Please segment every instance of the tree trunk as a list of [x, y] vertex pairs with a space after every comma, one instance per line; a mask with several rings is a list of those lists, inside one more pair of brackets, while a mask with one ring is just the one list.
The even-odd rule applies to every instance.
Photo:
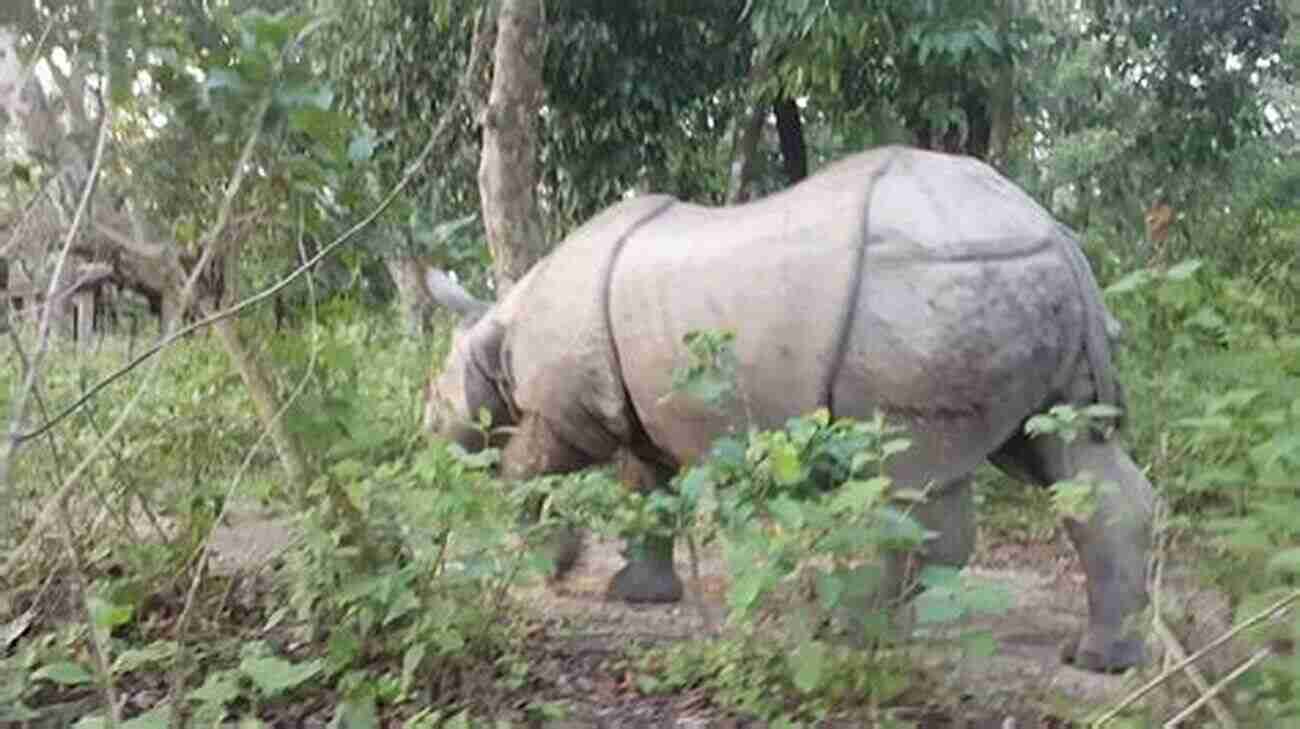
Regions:
[[767, 112], [766, 106], [756, 105], [748, 117], [737, 121], [734, 140], [729, 184], [726, 199], [726, 204], [737, 204], [750, 199], [753, 174], [753, 164]]
[[[1012, 135], [1015, 109], [1015, 82], [1016, 72], [1015, 63], [1008, 59], [998, 65], [989, 97], [990, 136], [988, 154], [988, 161], [996, 167], [1005, 170], [1008, 160], [1009, 148]], [[1000, 4], [1000, 30], [1004, 35], [1010, 28], [1012, 20], [1020, 11], [1017, 0], [1003, 0]]]
[[270, 377], [252, 353], [245, 345], [238, 331], [237, 318], [229, 317], [217, 321], [213, 326], [223, 346], [239, 373], [255, 409], [259, 421], [267, 431], [278, 458], [285, 469], [293, 492], [286, 495], [297, 503], [302, 503], [308, 486], [309, 470], [303, 450], [297, 440], [289, 430], [284, 419], [279, 412], [280, 408]]
[[784, 96], [775, 103], [774, 109], [784, 168], [788, 184], [793, 185], [807, 177], [808, 171], [807, 155], [800, 110], [795, 100]]
[[407, 335], [413, 339], [419, 338], [428, 332], [434, 303], [423, 280], [424, 263], [416, 256], [405, 253], [393, 252], [383, 256], [383, 261], [395, 285], [398, 295], [398, 305], [404, 319]]
[[537, 179], [536, 126], [543, 95], [542, 74], [542, 52], [543, 36], [541, 0], [502, 0], [498, 16], [492, 85], [482, 119], [483, 140], [478, 177], [484, 221], [488, 243], [493, 258], [498, 297], [502, 295], [545, 253], [546, 243], [536, 198]]

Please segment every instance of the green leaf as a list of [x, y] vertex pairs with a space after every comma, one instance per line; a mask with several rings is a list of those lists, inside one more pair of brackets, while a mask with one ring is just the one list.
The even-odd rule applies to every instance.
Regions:
[[208, 69], [204, 84], [204, 88], [209, 91], [213, 90], [226, 89], [237, 92], [243, 89], [244, 82], [238, 73], [230, 69], [222, 68]]
[[228, 670], [209, 674], [202, 686], [189, 692], [187, 696], [188, 700], [209, 704], [214, 704], [223, 706], [239, 698], [241, 694], [236, 677]]
[[999, 54], [1003, 52], [1003, 46], [996, 34], [992, 29], [985, 25], [981, 24], [974, 33], [986, 49], [995, 54]]
[[806, 522], [802, 505], [784, 494], [769, 502], [768, 507], [778, 524], [784, 529], [797, 530], [803, 528]]
[[1025, 433], [1032, 437], [1036, 437], [1042, 435], [1051, 435], [1057, 433], [1060, 429], [1057, 419], [1052, 416], [1039, 414], [1031, 417], [1026, 421], [1024, 428]]
[[1236, 410], [1245, 408], [1253, 403], [1257, 399], [1264, 394], [1262, 390], [1253, 388], [1237, 388], [1211, 399], [1206, 407], [1206, 414], [1216, 414], [1224, 410]]
[[169, 664], [176, 654], [178, 647], [174, 641], [158, 641], [142, 648], [125, 650], [117, 658], [112, 665], [111, 672], [117, 674], [133, 671], [145, 666], [156, 665], [165, 667]]
[[1289, 575], [1293, 575], [1300, 574], [1300, 547], [1294, 547], [1282, 551], [1269, 560], [1268, 565], [1269, 571]]
[[1105, 288], [1104, 294], [1111, 295], [1126, 293], [1136, 290], [1147, 285], [1154, 279], [1154, 275], [1150, 270], [1144, 269], [1139, 269], [1128, 274], [1122, 277], [1117, 281]]
[[800, 643], [790, 655], [789, 660], [790, 665], [793, 670], [792, 680], [797, 689], [807, 694], [816, 691], [822, 684], [828, 662], [827, 647], [822, 641], [810, 640]]
[[120, 724], [120, 729], [165, 729], [169, 728], [170, 707], [160, 706]]
[[1097, 503], [1097, 483], [1089, 479], [1086, 474], [1081, 473], [1077, 478], [1057, 482], [1050, 485], [1052, 508], [1060, 516], [1083, 522], [1091, 518]]
[[680, 478], [677, 485], [678, 492], [692, 502], [698, 501], [707, 490], [715, 486], [713, 469], [707, 464], [701, 464], [689, 468]]
[[351, 120], [345, 115], [338, 112], [305, 106], [294, 108], [289, 115], [290, 125], [294, 130], [304, 133], [319, 143], [327, 145], [342, 145], [352, 127]]
[[1123, 410], [1111, 404], [1105, 403], [1094, 403], [1081, 408], [1080, 412], [1091, 419], [1110, 419], [1117, 418], [1123, 415]]
[[1176, 427], [1224, 433], [1232, 432], [1235, 427], [1234, 420], [1229, 416], [1217, 416], [1181, 418], [1173, 423]]
[[918, 504], [925, 503], [928, 499], [926, 492], [922, 489], [910, 488], [901, 488], [892, 490], [890, 494], [892, 499], [902, 502]]
[[753, 607], [764, 588], [766, 581], [764, 573], [756, 569], [746, 571], [733, 581], [728, 591], [728, 605], [738, 611], [747, 611]]
[[881, 446], [881, 449], [885, 456], [889, 457], [905, 451], [911, 448], [912, 444], [912, 440], [905, 438], [896, 438], [885, 441]]
[[276, 696], [294, 688], [308, 681], [320, 672], [322, 665], [319, 659], [299, 664], [295, 664], [275, 656], [255, 658], [245, 658], [240, 665], [240, 670], [251, 679], [255, 686], [266, 696]]
[[320, 84], [313, 83], [294, 86], [283, 89], [276, 96], [277, 102], [288, 108], [307, 107], [325, 111], [329, 111], [334, 99], [334, 93], [328, 84]]
[[100, 630], [110, 630], [130, 622], [134, 612], [131, 605], [115, 605], [98, 597], [89, 597], [88, 602], [89, 611], [96, 628]]
[[839, 605], [846, 591], [845, 579], [843, 575], [819, 570], [816, 576], [816, 594], [823, 609], [830, 610]]
[[962, 584], [959, 570], [953, 567], [934, 565], [924, 567], [918, 577], [920, 584], [931, 589], [941, 589], [955, 593], [962, 591]]
[[839, 512], [851, 512], [858, 513], [866, 511], [883, 501], [892, 481], [886, 476], [878, 476], [870, 479], [856, 479], [845, 482], [840, 488], [834, 498], [831, 505], [833, 509]]
[[803, 472], [800, 455], [793, 445], [786, 440], [773, 443], [769, 456], [773, 477], [779, 485], [786, 486], [796, 485], [803, 480]]
[[915, 599], [917, 621], [922, 624], [931, 623], [949, 623], [961, 618], [964, 612], [955, 594], [948, 589], [931, 589], [924, 592]]
[[93, 680], [93, 674], [80, 664], [72, 661], [63, 661], [45, 665], [32, 674], [33, 680], [49, 680], [55, 683], [66, 686], [75, 686], [87, 684]]
[[359, 696], [350, 696], [339, 705], [336, 715], [336, 722], [331, 726], [337, 726], [343, 729], [378, 729], [379, 721], [375, 698], [372, 691], [362, 691]]
[[417, 641], [404, 652], [403, 659], [401, 690], [404, 695], [409, 693], [417, 673], [426, 653], [426, 644], [422, 641]]
[[1198, 270], [1202, 267], [1203, 263], [1200, 259], [1189, 259], [1173, 266], [1166, 271], [1165, 278], [1176, 281], [1184, 280], [1190, 277]]

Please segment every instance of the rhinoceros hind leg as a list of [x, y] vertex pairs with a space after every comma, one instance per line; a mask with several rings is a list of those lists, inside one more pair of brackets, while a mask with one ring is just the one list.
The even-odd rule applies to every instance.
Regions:
[[1079, 637], [1068, 640], [1061, 649], [1062, 659], [1086, 670], [1101, 672], [1121, 671], [1144, 662], [1145, 650], [1138, 621], [1147, 604], [1146, 577], [1155, 497], [1150, 483], [1115, 441], [1100, 441], [1086, 434], [1070, 444], [1053, 437], [1031, 440], [1020, 435], [993, 457], [996, 464], [1014, 474], [1026, 475], [1046, 485], [1086, 473], [1102, 484], [1096, 493], [1095, 509], [1086, 522], [1068, 518], [1063, 521], [1087, 577], [1088, 624]]
[[628, 561], [609, 583], [607, 593], [609, 599], [633, 603], [666, 603], [679, 601], [683, 593], [683, 585], [674, 568], [673, 561], [673, 551], [674, 541], [672, 537], [653, 536], [644, 538], [630, 544], [627, 553]]
[[[672, 536], [653, 535], [629, 540], [625, 552], [627, 563], [611, 580], [607, 589], [607, 598], [632, 603], [660, 603], [675, 602], [681, 599], [683, 592], [682, 582], [675, 570], [673, 560], [674, 540]], [[648, 461], [638, 457], [629, 450], [619, 453], [618, 466], [620, 479], [627, 488], [643, 492], [661, 488], [671, 479], [674, 469], [667, 465]]]

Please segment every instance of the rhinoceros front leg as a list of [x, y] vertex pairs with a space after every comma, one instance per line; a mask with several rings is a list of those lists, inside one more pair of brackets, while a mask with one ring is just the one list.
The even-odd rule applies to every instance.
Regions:
[[[674, 539], [671, 535], [649, 535], [629, 539], [625, 553], [626, 564], [611, 580], [607, 588], [607, 598], [633, 603], [666, 603], [680, 600], [683, 593], [683, 584], [675, 570], [673, 561]], [[663, 487], [672, 476], [673, 470], [666, 466], [645, 461], [625, 450], [619, 457], [620, 480], [630, 489], [647, 491]]]
[[921, 569], [927, 565], [951, 567], [958, 569], [964, 567], [974, 550], [976, 539], [976, 519], [971, 477], [967, 475], [932, 489], [924, 502], [915, 505], [909, 513], [920, 526], [935, 535], [917, 552], [890, 551], [885, 556], [884, 585], [878, 596], [887, 602], [897, 602], [915, 592], [916, 579]]
[[[542, 417], [530, 414], [523, 417], [512, 436], [502, 451], [501, 470], [503, 477], [509, 480], [523, 481], [542, 475], [567, 473], [579, 470], [591, 464], [592, 459], [563, 440]], [[574, 567], [583, 549], [582, 531], [566, 526], [548, 538], [543, 550], [553, 563], [552, 580], [561, 579]], [[540, 517], [543, 500], [539, 497], [526, 504], [520, 521], [525, 524], [536, 523]]]
[[1095, 509], [1087, 521], [1065, 518], [1064, 525], [1076, 549], [1087, 578], [1088, 624], [1081, 635], [1062, 646], [1062, 659], [1088, 670], [1103, 672], [1121, 671], [1144, 661], [1144, 645], [1138, 621], [1148, 602], [1146, 581], [1155, 497], [1151, 484], [1115, 441], [1099, 441], [1086, 435], [1069, 444], [1055, 438], [1036, 440], [1017, 438], [1000, 452], [994, 462], [1010, 461], [1007, 470], [1022, 473], [1048, 484], [1086, 474], [1101, 483], [1096, 495]]
[[966, 564], [974, 550], [976, 538], [975, 510], [971, 476], [963, 475], [930, 489], [925, 501], [914, 506], [908, 513], [922, 528], [934, 535], [917, 551], [890, 550], [885, 553], [883, 575], [878, 583], [861, 586], [856, 595], [847, 599], [834, 613], [855, 643], [863, 639], [867, 615], [894, 611], [920, 591], [917, 579], [924, 566], [944, 566], [960, 569]]

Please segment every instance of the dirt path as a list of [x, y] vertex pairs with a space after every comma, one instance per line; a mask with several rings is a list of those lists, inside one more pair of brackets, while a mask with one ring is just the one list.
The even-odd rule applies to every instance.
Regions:
[[[1008, 586], [1014, 605], [1002, 616], [979, 618], [948, 630], [976, 626], [989, 628], [1000, 645], [997, 654], [985, 659], [962, 659], [950, 650], [920, 649], [920, 661], [938, 681], [932, 695], [956, 701], [946, 714], [974, 722], [961, 725], [934, 718], [922, 726], [1064, 726], [1044, 717], [1080, 718], [1088, 709], [1107, 705], [1122, 695], [1133, 679], [1087, 673], [1060, 664], [1057, 645], [1081, 625], [1086, 617], [1082, 577], [1059, 544], [1000, 545], [982, 550], [979, 563], [967, 573]], [[618, 542], [594, 538], [571, 576], [558, 589], [537, 585], [517, 588], [517, 596], [534, 606], [552, 627], [545, 635], [547, 662], [542, 674], [554, 678], [554, 697], [571, 707], [569, 718], [545, 725], [557, 729], [608, 727], [696, 727], [751, 724], [721, 718], [704, 696], [661, 697], [643, 696], [602, 672], [605, 659], [619, 655], [630, 643], [663, 643], [701, 636], [703, 623], [694, 595], [689, 562], [679, 553], [679, 572], [687, 579], [688, 599], [681, 604], [662, 606], [632, 606], [603, 600], [604, 584], [622, 564]], [[253, 514], [238, 514], [213, 537], [219, 565], [231, 570], [258, 564], [292, 539], [287, 520], [265, 520]], [[700, 579], [705, 603], [715, 616], [723, 615], [727, 578], [722, 557], [715, 549], [701, 556]]]
[[[1048, 572], [1022, 568], [970, 567], [967, 574], [1006, 585], [1013, 597], [1012, 609], [1002, 615], [977, 618], [944, 629], [948, 636], [971, 627], [989, 628], [1000, 646], [996, 655], [982, 659], [962, 659], [950, 649], [918, 649], [921, 662], [940, 682], [935, 695], [959, 697], [973, 705], [970, 711], [1000, 720], [991, 726], [1002, 726], [1006, 718], [1021, 718], [1020, 726], [1038, 726], [1045, 713], [1066, 717], [1081, 716], [1080, 708], [1103, 706], [1123, 695], [1131, 680], [1081, 671], [1059, 663], [1058, 645], [1086, 621], [1086, 605], [1081, 574], [1050, 563]], [[691, 639], [703, 634], [703, 620], [693, 598], [689, 561], [678, 555], [678, 569], [687, 581], [688, 599], [681, 604], [665, 606], [631, 606], [603, 600], [604, 585], [622, 564], [617, 541], [598, 540], [588, 546], [586, 554], [564, 586], [557, 590], [539, 586], [520, 590], [529, 601], [549, 617], [565, 619], [574, 636], [589, 635], [591, 641], [619, 643], [640, 639], [656, 641]], [[722, 616], [728, 581], [722, 556], [714, 550], [701, 556], [700, 575], [705, 603], [714, 616]], [[1022, 723], [1031, 716], [1035, 723]]]

